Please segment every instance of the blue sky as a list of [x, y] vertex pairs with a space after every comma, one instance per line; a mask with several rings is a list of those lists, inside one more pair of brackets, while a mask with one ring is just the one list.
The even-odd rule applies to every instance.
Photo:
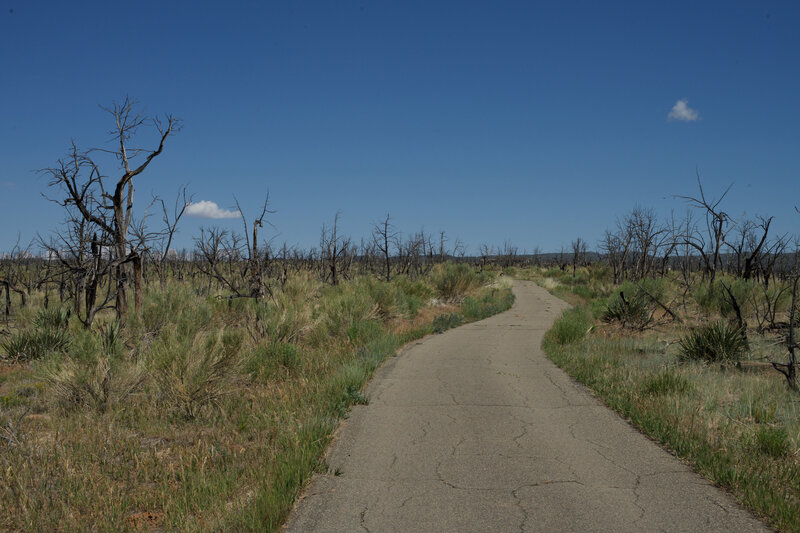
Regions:
[[[82, 147], [101, 146], [108, 140], [109, 118], [98, 107], [131, 94], [151, 113], [172, 113], [184, 119], [184, 129], [136, 182], [138, 203], [144, 207], [153, 192], [172, 200], [180, 184], [187, 183], [195, 199], [231, 208], [236, 194], [246, 213], [255, 213], [269, 190], [277, 242], [310, 246], [318, 243], [320, 226], [341, 210], [341, 228], [357, 240], [388, 212], [402, 232], [443, 230], [472, 246], [510, 240], [522, 249], [556, 250], [580, 235], [593, 246], [608, 226], [635, 205], [682, 213], [687, 206], [671, 195], [696, 193], [695, 170], [699, 167], [707, 192], [718, 193], [735, 183], [725, 205], [733, 215], [774, 214], [776, 233], [798, 233], [800, 193], [800, 2], [292, 2], [42, 2], [31, 0], [0, 0], [0, 251], [57, 227], [63, 213], [41, 197], [48, 184], [32, 170], [53, 165], [74, 139]], [[190, 218], [182, 224], [176, 247], [190, 247], [201, 225], [240, 229], [240, 221]], [[698, 120], [668, 120], [668, 114], [681, 99]]]

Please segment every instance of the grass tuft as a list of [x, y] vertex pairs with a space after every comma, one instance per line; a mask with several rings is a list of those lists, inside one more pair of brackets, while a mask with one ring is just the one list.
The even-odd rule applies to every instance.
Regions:
[[709, 325], [703, 326], [690, 331], [680, 340], [681, 356], [684, 360], [696, 360], [708, 363], [717, 362], [737, 362], [747, 350], [747, 343], [740, 330], [724, 322], [716, 322]]
[[545, 334], [545, 342], [551, 342], [560, 345], [565, 345], [575, 343], [584, 339], [591, 325], [589, 314], [586, 309], [579, 307], [566, 309], [559, 318], [555, 322], [550, 330]]

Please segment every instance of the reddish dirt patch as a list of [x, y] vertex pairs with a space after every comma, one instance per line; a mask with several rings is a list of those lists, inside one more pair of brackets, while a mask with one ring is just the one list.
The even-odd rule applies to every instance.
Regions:
[[138, 513], [133, 513], [127, 516], [125, 520], [127, 526], [133, 529], [142, 530], [149, 530], [158, 528], [165, 516], [163, 512], [136, 512]]

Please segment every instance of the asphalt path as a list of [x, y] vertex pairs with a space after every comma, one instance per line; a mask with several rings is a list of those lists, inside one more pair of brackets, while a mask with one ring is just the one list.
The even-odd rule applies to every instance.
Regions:
[[514, 282], [516, 304], [508, 312], [418, 341], [379, 369], [367, 389], [369, 405], [354, 407], [328, 453], [329, 472], [312, 481], [287, 522], [287, 531], [383, 532], [550, 531], [770, 531], [735, 501], [629, 425], [548, 360], [540, 348], [542, 336], [567, 305], [531, 282]]

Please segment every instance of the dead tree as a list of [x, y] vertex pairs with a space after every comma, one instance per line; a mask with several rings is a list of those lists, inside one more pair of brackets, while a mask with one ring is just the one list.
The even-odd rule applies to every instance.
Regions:
[[796, 367], [797, 363], [795, 351], [800, 348], [800, 346], [795, 336], [795, 329], [796, 315], [798, 304], [798, 282], [800, 282], [800, 275], [795, 275], [793, 283], [791, 307], [788, 327], [787, 340], [788, 360], [786, 364], [772, 362], [773, 367], [784, 375], [790, 388], [796, 392], [798, 389], [796, 371]]
[[585, 264], [585, 257], [587, 248], [586, 243], [580, 236], [576, 240], [572, 241], [571, 245], [573, 250], [572, 257], [572, 274], [573, 278], [575, 277], [578, 264], [581, 260], [582, 257]]
[[385, 278], [387, 282], [390, 281], [391, 275], [390, 250], [390, 243], [394, 242], [398, 237], [398, 233], [394, 231], [394, 227], [390, 222], [390, 216], [387, 212], [385, 219], [379, 223], [373, 224], [372, 239], [377, 249], [383, 257], [385, 272]]
[[[196, 255], [200, 272], [208, 278], [207, 292], [211, 293], [213, 282], [217, 281], [221, 287], [228, 289], [234, 297], [238, 297], [243, 295], [241, 286], [237, 277], [237, 266], [240, 258], [238, 237], [220, 228], [214, 227], [210, 228], [201, 228], [200, 236], [195, 239]], [[227, 265], [227, 271], [222, 268]]]
[[157, 199], [161, 206], [163, 228], [157, 243], [158, 248], [154, 249], [153, 264], [159, 278], [159, 284], [162, 291], [166, 289], [166, 266], [171, 257], [171, 248], [174, 237], [177, 232], [178, 223], [184, 214], [186, 209], [192, 200], [192, 196], [187, 196], [187, 188], [183, 186], [176, 197], [171, 216], [163, 199]]
[[[109, 235], [100, 231], [89, 232], [99, 229], [73, 208], [67, 208], [68, 216], [58, 232], [54, 232], [49, 241], [40, 238], [40, 242], [51, 260], [55, 260], [61, 265], [61, 272], [65, 273], [72, 282], [73, 314], [86, 328], [90, 328], [98, 312], [114, 307], [115, 293], [112, 275], [115, 264], [110, 251], [112, 240]], [[98, 298], [103, 291], [103, 297]]]
[[338, 226], [338, 222], [341, 212], [337, 212], [334, 219], [333, 226], [329, 229], [323, 224], [321, 231], [320, 243], [321, 257], [322, 262], [327, 272], [323, 275], [324, 279], [329, 280], [333, 286], [339, 283], [344, 259], [349, 252], [350, 244], [350, 240], [339, 235]]
[[33, 257], [31, 250], [33, 242], [21, 247], [19, 236], [16, 243], [3, 262], [3, 268], [0, 272], [0, 284], [5, 290], [6, 300], [5, 314], [7, 318], [11, 311], [11, 292], [16, 293], [20, 299], [20, 307], [26, 307], [34, 288], [41, 283], [30, 267], [30, 261]]
[[256, 298], [263, 298], [266, 294], [271, 292], [264, 280], [264, 269], [265, 263], [269, 258], [269, 244], [265, 244], [264, 256], [260, 255], [258, 247], [258, 230], [263, 227], [266, 215], [275, 212], [268, 210], [269, 199], [269, 195], [267, 192], [262, 210], [258, 216], [253, 220], [252, 227], [252, 240], [250, 240], [248, 225], [246, 218], [237, 199], [234, 199], [243, 223], [246, 247], [248, 256], [247, 261], [250, 283], [250, 296]]
[[700, 193], [699, 197], [683, 196], [676, 196], [687, 201], [695, 207], [705, 212], [706, 230], [705, 235], [701, 232], [694, 230], [683, 235], [683, 243], [698, 251], [703, 260], [709, 279], [713, 284], [720, 262], [721, 250], [727, 235], [736, 225], [729, 215], [720, 209], [720, 204], [730, 190], [732, 185], [728, 187], [718, 199], [707, 199], [704, 192], [698, 171], [697, 180]]
[[[103, 109], [113, 118], [114, 126], [110, 133], [116, 145], [113, 149], [98, 148], [81, 151], [73, 141], [69, 154], [58, 160], [56, 166], [40, 171], [50, 177], [49, 187], [59, 190], [60, 197], [51, 199], [66, 208], [73, 208], [91, 225], [90, 232], [109, 236], [114, 288], [116, 313], [120, 323], [125, 323], [127, 315], [127, 264], [132, 262], [135, 268], [141, 268], [141, 256], [129, 247], [129, 234], [133, 214], [134, 178], [145, 170], [155, 158], [162, 153], [166, 140], [180, 129], [180, 120], [171, 115], [151, 119], [139, 111], [137, 101], [126, 96], [122, 102]], [[152, 149], [142, 148], [135, 143], [143, 126], [150, 126], [157, 134], [156, 147]], [[118, 162], [121, 172], [115, 180], [111, 178], [101, 170], [101, 162], [98, 156], [108, 155]]]

